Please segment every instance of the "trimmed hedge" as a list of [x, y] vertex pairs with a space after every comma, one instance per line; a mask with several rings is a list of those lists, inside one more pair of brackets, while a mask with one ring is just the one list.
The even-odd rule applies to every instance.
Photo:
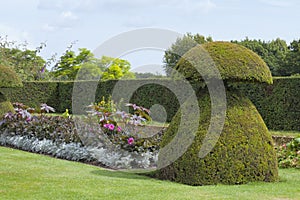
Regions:
[[50, 106], [54, 107], [56, 110], [60, 104], [60, 100], [58, 97], [58, 89], [57, 91], [58, 83], [56, 82], [23, 82], [23, 88], [12, 88], [2, 89], [3, 94], [12, 102], [19, 102], [39, 110], [41, 102], [42, 103], [46, 103]]
[[[265, 82], [271, 84], [272, 82], [272, 76], [268, 66], [266, 64], [257, 54], [250, 50], [240, 45], [229, 42], [210, 42], [202, 45], [198, 45], [187, 52], [178, 62], [175, 68], [178, 72], [191, 82], [196, 82], [203, 81], [203, 75], [208, 79], [215, 77], [216, 71], [217, 68], [223, 80], [233, 82], [237, 81], [258, 82]], [[173, 75], [176, 77], [177, 72]]]
[[0, 66], [0, 88], [5, 88], [18, 87], [22, 87], [22, 82], [20, 78], [19, 78], [14, 70], [9, 67], [8, 67], [1, 65]]
[[7, 99], [3, 94], [2, 95], [0, 91], [0, 116], [5, 114], [6, 113], [14, 110], [13, 106]]
[[[237, 87], [242, 93], [249, 97], [254, 104], [264, 120], [268, 128], [274, 130], [291, 130], [300, 131], [300, 78], [274, 78], [274, 85], [260, 84], [251, 84], [239, 83]], [[67, 109], [72, 110], [72, 102], [73, 82], [24, 82], [24, 88], [13, 88], [1, 89], [1, 92], [12, 102], [18, 101], [35, 108], [39, 108], [41, 103], [46, 103], [55, 108], [57, 112], [63, 113]], [[179, 108], [180, 103], [172, 91], [161, 84], [169, 85], [174, 84], [177, 90], [183, 90], [182, 82], [176, 83], [169, 80], [121, 80], [118, 85], [120, 85], [125, 89], [134, 85], [144, 85], [132, 94], [130, 101], [148, 108], [155, 104], [159, 104], [164, 106], [168, 114], [167, 120], [169, 123]], [[99, 83], [96, 94], [96, 100], [100, 101], [103, 96], [107, 97], [112, 94], [114, 87], [118, 81], [113, 80]], [[95, 84], [95, 82], [83, 82], [83, 88], [88, 88], [90, 84]], [[194, 87], [195, 91], [199, 89]], [[84, 91], [82, 96], [85, 96]]]
[[[209, 140], [205, 139], [210, 125], [211, 117], [211, 105], [209, 93], [204, 91], [198, 101], [201, 114], [199, 119], [194, 116], [184, 116], [191, 120], [182, 122], [180, 109], [176, 114], [163, 137], [160, 144], [161, 148], [158, 159], [158, 165], [163, 167], [150, 175], [160, 179], [164, 179], [191, 185], [232, 184], [241, 184], [253, 181], [261, 181], [272, 182], [278, 180], [278, 172], [276, 154], [273, 144], [272, 138], [264, 122], [254, 106], [248, 98], [238, 93], [227, 90], [227, 109], [224, 127], [220, 136], [211, 134]], [[187, 151], [175, 161], [165, 167], [165, 162], [171, 159], [178, 154], [178, 147], [186, 145], [185, 136], [191, 134], [189, 128], [194, 124], [197, 119], [199, 123], [192, 145], [187, 146]], [[213, 148], [204, 158], [199, 157], [199, 153], [202, 148], [210, 147], [212, 141], [217, 141]], [[185, 124], [186, 128], [183, 133], [177, 134], [178, 127], [183, 125], [181, 123]], [[192, 105], [189, 100], [183, 105], [188, 107]], [[168, 145], [171, 141], [174, 143], [172, 146]], [[206, 140], [206, 144], [202, 143]]]
[[249, 97], [254, 104], [264, 120], [268, 128], [274, 130], [291, 130], [300, 131], [300, 78], [293, 77], [295, 78], [275, 78], [273, 85], [262, 84], [258, 85], [252, 84], [241, 84], [238, 87], [243, 93]]

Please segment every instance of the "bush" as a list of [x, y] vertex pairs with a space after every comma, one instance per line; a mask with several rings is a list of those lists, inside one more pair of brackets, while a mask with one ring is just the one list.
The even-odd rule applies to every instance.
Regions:
[[[56, 108], [60, 103], [57, 87], [58, 87], [58, 83], [56, 82], [23, 82], [24, 87], [22, 88], [11, 88], [3, 90], [3, 93], [8, 97], [11, 102], [21, 102], [33, 108], [38, 109], [39, 109], [41, 101], [47, 104], [52, 107]], [[61, 113], [65, 112], [63, 110]]]
[[282, 168], [300, 168], [300, 137], [293, 139], [292, 141], [277, 148], [277, 152], [279, 167]]
[[0, 78], [0, 88], [6, 88], [17, 87], [21, 87], [22, 85], [22, 83], [20, 79], [14, 71], [8, 67], [1, 65], [0, 66], [0, 73], [1, 71]]
[[[151, 176], [191, 185], [226, 184], [240, 184], [252, 181], [266, 181], [270, 182], [278, 179], [276, 154], [273, 145], [272, 139], [262, 119], [253, 104], [246, 98], [228, 91], [227, 96], [227, 113], [224, 128], [219, 138], [215, 138], [217, 142], [212, 151], [206, 157], [202, 158], [198, 156], [208, 129], [210, 121], [210, 99], [208, 94], [199, 98], [199, 106], [201, 113], [198, 130], [195, 134], [194, 142], [190, 145], [185, 153], [177, 160], [168, 166], [157, 171]], [[180, 110], [173, 119], [168, 129], [162, 138], [161, 148], [165, 147], [174, 137], [181, 122]], [[158, 163], [162, 162], [167, 159], [171, 155], [176, 154], [178, 146], [174, 147], [165, 152], [160, 152]], [[188, 128], [185, 134], [190, 134]], [[186, 142], [182, 140], [182, 145]], [[188, 102], [185, 106], [189, 106]], [[188, 117], [193, 119], [193, 116]]]
[[206, 79], [214, 77], [215, 73], [214, 69], [210, 66], [215, 66], [218, 70], [221, 76], [224, 81], [232, 81], [230, 82], [238, 81], [261, 82], [272, 83], [272, 78], [271, 73], [268, 67], [262, 59], [256, 54], [252, 51], [240, 45], [235, 44], [228, 42], [210, 42], [205, 44], [196, 46], [186, 53], [179, 61], [175, 68], [179, 73], [192, 82], [196, 82], [203, 81], [203, 75], [207, 76]]
[[[300, 105], [299, 101], [300, 97], [300, 78], [295, 77], [293, 78], [275, 78], [273, 85], [262, 84], [258, 85], [249, 83], [239, 83], [236, 87], [246, 96], [252, 101], [263, 118], [268, 128], [272, 130], [291, 130], [300, 131]], [[14, 102], [20, 101], [34, 108], [39, 108], [40, 102], [44, 102], [55, 108], [58, 113], [62, 113], [68, 108], [72, 114], [72, 102], [73, 82], [23, 82], [24, 88], [13, 88], [1, 89], [1, 92], [7, 97], [7, 101], [10, 100]], [[121, 84], [124, 88], [136, 85], [143, 84], [143, 86], [137, 89], [132, 95], [128, 101], [149, 108], [156, 104], [162, 105], [165, 109], [167, 113], [167, 122], [170, 122], [178, 110], [180, 104], [175, 94], [170, 89], [158, 84], [163, 81], [166, 85], [170, 85], [174, 84], [178, 91], [182, 90], [184, 92], [181, 82], [176, 82], [169, 80], [156, 80], [156, 84], [150, 82], [155, 80], [121, 80]], [[83, 81], [80, 87], [82, 89], [78, 96], [86, 96], [89, 90], [83, 91], [92, 84], [98, 85], [94, 101], [99, 102], [103, 96], [108, 97], [111, 95], [117, 81], [95, 82], [89, 82]], [[85, 113], [85, 105], [81, 104], [81, 113]], [[193, 85], [195, 91], [198, 91], [197, 86]], [[84, 101], [92, 104], [92, 101]]]
[[275, 78], [273, 85], [269, 85], [263, 84], [259, 85], [249, 84], [240, 84], [238, 87], [245, 95], [249, 97], [256, 107], [262, 116], [268, 128], [274, 130], [291, 130], [300, 131], [300, 90], [299, 92], [300, 84], [300, 78], [294, 77], [292, 78]]
[[[92, 105], [93, 109], [90, 114], [97, 117], [88, 116], [88, 118], [82, 117], [77, 117], [73, 119], [67, 112], [60, 116], [48, 115], [44, 113], [55, 110], [46, 104], [42, 104], [37, 114], [35, 109], [28, 107], [21, 103], [15, 103], [15, 113], [10, 112], [5, 114], [2, 119], [0, 117], [0, 144], [14, 147], [33, 152], [44, 153], [58, 157], [71, 160], [96, 161], [113, 168], [142, 168], [153, 167], [156, 162], [157, 158], [158, 143], [161, 135], [159, 134], [149, 138], [140, 138], [136, 132], [132, 132], [136, 129], [119, 128], [116, 120], [117, 111], [111, 110], [101, 109], [109, 104], [103, 103]], [[138, 114], [130, 115], [123, 112], [118, 112], [129, 117], [124, 118], [130, 124], [137, 124], [139, 120], [143, 119]], [[132, 105], [135, 108], [144, 110], [144, 108]], [[109, 127], [114, 125], [114, 130]]]
[[[200, 117], [194, 116], [182, 116], [181, 109], [177, 112], [162, 140], [158, 166], [161, 168], [154, 173], [158, 178], [170, 180], [191, 185], [205, 185], [222, 183], [225, 184], [240, 184], [252, 181], [267, 181], [269, 182], [278, 180], [278, 171], [275, 151], [273, 147], [272, 138], [267, 128], [255, 107], [248, 98], [242, 95], [231, 86], [238, 82], [259, 82], [272, 83], [272, 77], [268, 67], [260, 57], [253, 52], [241, 46], [226, 42], [211, 42], [200, 46], [196, 46], [183, 56], [178, 63], [177, 70], [181, 73], [191, 82], [200, 84], [203, 80], [207, 80], [212, 84], [218, 77], [215, 76], [214, 66], [216, 67], [225, 83], [226, 88], [227, 102], [222, 99], [215, 100], [216, 104], [221, 112], [226, 103], [226, 112], [225, 123], [220, 136], [215, 133], [219, 129], [216, 127], [222, 128], [222, 124], [219, 124], [218, 118], [222, 117], [220, 113], [212, 113], [210, 98], [210, 91], [202, 90], [198, 99], [198, 103], [201, 115]], [[195, 134], [194, 142], [190, 146], [184, 136]], [[181, 148], [188, 148], [181, 157], [173, 161]], [[193, 102], [187, 101], [184, 106], [187, 108], [193, 108]], [[198, 129], [196, 133], [191, 129], [196, 122], [199, 122]], [[203, 157], [199, 157], [204, 148], [209, 153]], [[186, 125], [184, 133], [181, 134], [182, 124]], [[213, 132], [208, 132], [211, 128]], [[219, 88], [214, 87], [215, 91]], [[201, 74], [197, 73], [199, 70]]]

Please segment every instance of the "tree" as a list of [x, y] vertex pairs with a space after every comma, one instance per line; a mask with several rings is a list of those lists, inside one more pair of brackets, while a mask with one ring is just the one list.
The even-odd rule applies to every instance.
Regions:
[[[197, 99], [188, 98], [178, 111], [171, 122], [160, 143], [160, 150], [157, 164], [159, 168], [150, 175], [164, 180], [168, 180], [191, 185], [232, 184], [241, 184], [256, 181], [274, 182], [278, 180], [278, 169], [276, 155], [271, 136], [258, 111], [249, 99], [231, 85], [241, 82], [272, 83], [272, 78], [270, 70], [263, 60], [256, 54], [243, 46], [227, 42], [212, 42], [192, 48], [178, 63], [176, 69], [191, 83], [200, 85], [204, 80], [211, 83], [215, 82], [216, 78], [210, 69], [216, 66], [225, 83], [224, 95], [219, 87], [213, 87], [219, 94], [212, 98], [211, 91], [205, 87], [199, 89]], [[197, 72], [197, 68], [207, 72], [206, 78]], [[207, 52], [214, 62], [207, 62]], [[193, 112], [198, 105], [200, 114]], [[213, 111], [214, 101], [218, 111]]]
[[124, 78], [125, 79], [130, 79], [135, 78], [135, 74], [132, 72], [130, 72], [131, 65], [130, 64], [128, 61], [122, 59], [103, 56], [100, 61], [100, 64], [101, 62], [103, 68], [105, 68], [103, 73], [102, 76], [101, 80], [118, 79]]
[[9, 67], [3, 66], [5, 65], [0, 65], [0, 107], [0, 116], [8, 112], [12, 112], [14, 111], [13, 107], [11, 103], [2, 92], [1, 90], [4, 88], [11, 88], [18, 87], [22, 87], [23, 85], [21, 80], [13, 70]]
[[280, 73], [284, 74], [285, 75], [291, 75], [300, 74], [300, 39], [298, 40], [293, 40], [288, 47], [289, 50], [287, 56], [286, 55], [286, 60], [285, 67], [281, 69]]
[[164, 58], [163, 63], [164, 61], [164, 69], [166, 73], [167, 76], [171, 76], [172, 72], [172, 71], [178, 62], [181, 57], [182, 56], [192, 48], [196, 46], [198, 44], [202, 44], [213, 41], [211, 37], [205, 37], [199, 34], [192, 35], [191, 33], [186, 33], [182, 38], [178, 38], [175, 43], [171, 45], [169, 49], [165, 51]]
[[272, 74], [272, 75], [277, 76], [282, 76], [287, 74], [281, 72], [285, 70], [283, 69], [286, 65], [286, 58], [288, 51], [288, 47], [286, 41], [282, 40], [279, 38], [276, 39], [268, 42], [260, 40], [255, 40], [257, 39], [251, 40], [247, 38], [246, 39], [239, 41], [231, 41], [231, 42], [239, 44], [246, 47], [251, 50], [258, 54], [266, 63], [269, 67]]
[[[79, 53], [78, 55], [73, 51], [68, 48], [62, 56], [61, 56], [59, 60], [52, 69], [52, 73], [51, 73], [54, 77], [59, 79], [62, 80], [75, 80], [79, 70], [81, 69], [82, 65], [86, 63], [90, 63], [89, 67], [96, 67], [91, 64], [93, 64], [94, 56], [91, 51], [85, 48], [81, 48], [79, 49]], [[94, 74], [94, 76], [99, 76], [99, 74]]]
[[43, 43], [38, 47], [34, 50], [27, 49], [27, 43], [21, 44], [17, 44], [16, 42], [8, 41], [7, 37], [0, 37], [0, 64], [7, 66], [14, 70], [22, 81], [40, 80], [42, 77], [41, 75], [46, 72], [45, 66], [46, 62], [42, 57], [38, 55], [43, 47], [44, 48], [47, 45]]
[[104, 80], [126, 78], [135, 78], [134, 73], [130, 72], [130, 63], [126, 60], [104, 56], [100, 59], [95, 58], [91, 51], [85, 48], [80, 48], [78, 55], [73, 51], [68, 48], [64, 54], [60, 58], [60, 59], [52, 69], [52, 74], [56, 79], [63, 80], [100, 80], [98, 79]]

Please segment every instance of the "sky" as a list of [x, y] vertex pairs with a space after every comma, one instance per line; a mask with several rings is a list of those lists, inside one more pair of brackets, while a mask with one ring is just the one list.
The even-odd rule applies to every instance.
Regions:
[[[300, 14], [300, 0], [179, 0], [25, 0], [14, 0], [6, 1], [2, 0], [0, 10], [0, 36], [19, 42], [27, 42], [30, 48], [35, 48], [42, 42], [46, 42], [47, 46], [42, 50], [41, 55], [46, 59], [55, 53], [61, 55], [72, 42], [77, 41], [72, 49], [85, 48], [93, 50], [106, 41], [120, 34], [138, 29], [151, 28], [171, 30], [183, 34], [189, 32], [194, 34], [198, 33], [205, 36], [210, 36], [215, 40], [240, 40], [246, 37], [268, 41], [279, 37], [289, 42], [295, 39], [300, 39], [300, 28], [299, 24]], [[163, 50], [146, 50], [142, 52], [135, 52], [123, 57], [131, 62], [133, 68], [139, 69], [140, 65], [150, 69], [151, 64], [161, 65]], [[162, 73], [156, 67], [152, 72]]]

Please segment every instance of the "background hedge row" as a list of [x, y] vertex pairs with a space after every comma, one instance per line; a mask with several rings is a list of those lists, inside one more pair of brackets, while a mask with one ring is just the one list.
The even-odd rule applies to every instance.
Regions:
[[[114, 80], [102, 82], [89, 81], [77, 82], [24, 82], [24, 88], [15, 88], [3, 89], [2, 92], [13, 102], [21, 102], [32, 107], [38, 108], [41, 103], [46, 103], [55, 108], [57, 112], [63, 113], [68, 108], [72, 113], [72, 101], [81, 106], [75, 113], [84, 112], [85, 105], [81, 105], [79, 101], [84, 102], [92, 101], [94, 97], [96, 101], [101, 101], [102, 97], [108, 97], [113, 94], [114, 99], [118, 101], [125, 96], [124, 103], [129, 102], [149, 108], [156, 104], [162, 105], [165, 109], [167, 113], [167, 121], [170, 121], [177, 111], [180, 105], [180, 101], [185, 100], [191, 94], [189, 90], [186, 90], [186, 86], [182, 81], [160, 80], [151, 80], [146, 79], [142, 80]], [[251, 99], [262, 116], [269, 129], [276, 130], [295, 130], [300, 131], [300, 78], [274, 78], [274, 85], [260, 84], [239, 84], [238, 88]], [[72, 99], [74, 83], [76, 86], [76, 93], [77, 98]], [[130, 88], [138, 88], [128, 95], [124, 93]], [[198, 91], [197, 87], [193, 86], [194, 91]], [[180, 93], [181, 99], [176, 98]]]

